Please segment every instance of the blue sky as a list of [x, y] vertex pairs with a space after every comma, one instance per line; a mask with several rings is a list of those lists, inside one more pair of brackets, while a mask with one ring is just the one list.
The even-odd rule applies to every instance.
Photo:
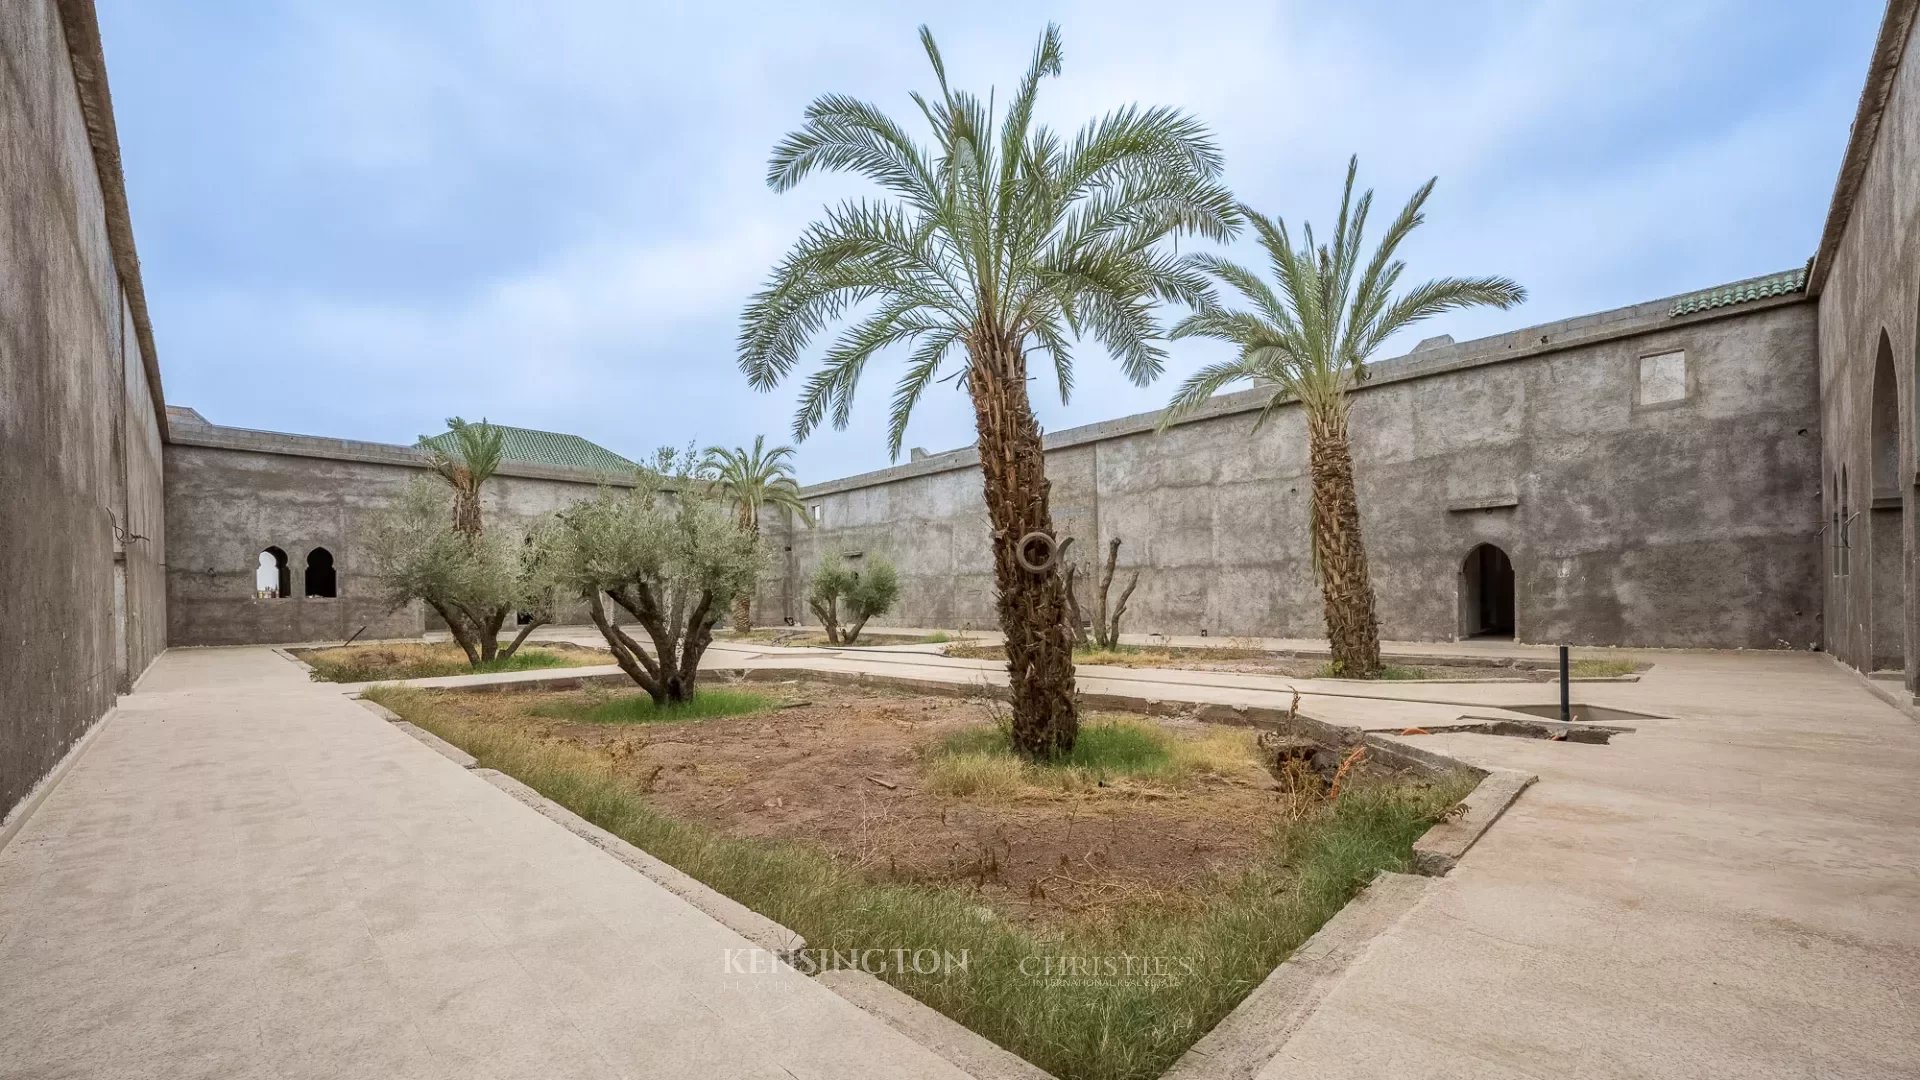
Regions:
[[[930, 21], [957, 84], [1009, 86], [1048, 18], [1064, 27], [1066, 71], [1042, 93], [1041, 119], [1066, 128], [1127, 102], [1184, 106], [1215, 129], [1237, 194], [1269, 214], [1329, 219], [1348, 154], [1360, 154], [1363, 180], [1394, 208], [1429, 174], [1441, 177], [1426, 226], [1404, 249], [1414, 274], [1508, 274], [1532, 292], [1522, 309], [1446, 316], [1408, 335], [1478, 336], [1800, 265], [1814, 249], [1881, 10], [1877, 0], [1612, 3], [1058, 3], [734, 5], [571, 0], [313, 0], [99, 1], [138, 240], [168, 398], [223, 424], [394, 442], [437, 431], [448, 414], [579, 433], [636, 459], [660, 443], [746, 443], [759, 431], [784, 440], [798, 387], [753, 393], [734, 364], [738, 310], [777, 257], [824, 203], [864, 189], [832, 177], [777, 196], [762, 183], [766, 153], [818, 93], [853, 92], [908, 120], [907, 92], [930, 84], [914, 27]], [[1178, 342], [1163, 382], [1135, 389], [1093, 344], [1078, 350], [1078, 387], [1069, 405], [1036, 384], [1042, 423], [1051, 431], [1160, 406], [1183, 375], [1225, 347]], [[875, 362], [849, 430], [818, 432], [800, 448], [803, 482], [885, 466], [885, 409], [894, 374]], [[972, 443], [971, 415], [959, 393], [933, 392], [921, 403], [907, 443], [938, 451]]]

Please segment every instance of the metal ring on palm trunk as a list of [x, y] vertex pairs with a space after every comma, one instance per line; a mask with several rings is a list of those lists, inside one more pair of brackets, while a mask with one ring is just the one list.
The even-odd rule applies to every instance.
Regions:
[[1021, 537], [1016, 547], [1016, 559], [1026, 571], [1036, 574], [1044, 574], [1055, 565], [1059, 551], [1059, 546], [1051, 535], [1040, 531], [1033, 531]]

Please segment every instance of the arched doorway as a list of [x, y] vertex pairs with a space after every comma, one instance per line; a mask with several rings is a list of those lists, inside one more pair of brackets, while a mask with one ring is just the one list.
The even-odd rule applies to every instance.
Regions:
[[258, 555], [256, 571], [256, 598], [284, 598], [290, 594], [290, 576], [287, 556], [284, 551], [276, 546], [269, 546]]
[[1509, 556], [1499, 546], [1483, 543], [1472, 549], [1462, 563], [1460, 595], [1460, 638], [1513, 638], [1515, 634], [1515, 575]]
[[319, 547], [312, 550], [307, 557], [304, 579], [305, 583], [304, 596], [319, 598], [331, 598], [336, 596], [336, 576], [332, 554], [325, 547]]
[[1900, 417], [1898, 386], [1890, 338], [1883, 330], [1879, 338], [1870, 406], [1869, 450], [1871, 463], [1871, 498], [1867, 508], [1870, 522], [1865, 530], [1871, 594], [1870, 653], [1872, 671], [1901, 671], [1905, 664], [1904, 559], [1903, 522], [1906, 486], [1900, 473], [1899, 452]]

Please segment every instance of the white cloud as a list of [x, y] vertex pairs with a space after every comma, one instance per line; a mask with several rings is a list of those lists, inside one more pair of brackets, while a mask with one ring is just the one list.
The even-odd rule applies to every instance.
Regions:
[[[821, 91], [855, 92], [908, 119], [906, 92], [931, 82], [913, 35], [914, 13], [877, 0], [825, 12], [813, 6], [638, 5], [612, 0], [536, 6], [513, 0], [443, 0], [415, 5], [312, 1], [276, 25], [250, 91], [276, 119], [273, 136], [203, 167], [253, 170], [265, 198], [302, 187], [336, 195], [330, 218], [276, 217], [252, 242], [261, 250], [326, 249], [310, 272], [291, 259], [263, 275], [206, 261], [175, 277], [151, 276], [171, 394], [218, 422], [404, 440], [450, 411], [578, 431], [633, 454], [659, 442], [744, 442], [759, 430], [784, 434], [794, 389], [755, 396], [732, 366], [734, 318], [767, 269], [822, 203], [861, 188], [829, 177], [776, 197], [760, 182], [767, 150]], [[1042, 116], [1065, 128], [1127, 101], [1180, 104], [1216, 128], [1238, 192], [1261, 208], [1322, 220], [1331, 213], [1347, 155], [1356, 151], [1387, 212], [1429, 174], [1443, 177], [1428, 227], [1408, 249], [1415, 273], [1511, 273], [1536, 292], [1522, 313], [1465, 316], [1416, 331], [1471, 336], [1792, 264], [1812, 239], [1859, 72], [1765, 72], [1768, 87], [1801, 86], [1710, 122], [1686, 114], [1699, 86], [1754, 78], [1724, 50], [1758, 19], [1731, 3], [1393, 5], [1082, 3], [1057, 5], [1068, 49], [1065, 77], [1046, 88]], [[1025, 61], [1043, 18], [1016, 4], [932, 12], [956, 83], [1009, 86]], [[813, 480], [883, 464], [888, 364], [875, 364], [851, 432], [816, 435], [800, 458]], [[1159, 405], [1170, 387], [1131, 388], [1091, 345], [1081, 349], [1077, 400], [1067, 409], [1043, 394], [1042, 418], [1055, 429]], [[958, 394], [933, 393], [923, 404], [908, 441], [938, 449], [971, 442], [970, 415]], [[182, 230], [226, 212], [212, 201], [180, 211]], [[153, 78], [220, 77], [184, 58]], [[1203, 344], [1178, 347], [1169, 382], [1209, 350]], [[295, 380], [330, 393], [289, 393]]]

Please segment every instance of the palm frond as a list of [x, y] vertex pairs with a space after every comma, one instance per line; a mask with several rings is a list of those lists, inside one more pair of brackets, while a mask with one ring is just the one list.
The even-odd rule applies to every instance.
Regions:
[[1159, 427], [1162, 431], [1175, 420], [1197, 409], [1226, 387], [1236, 382], [1257, 378], [1259, 373], [1245, 363], [1244, 358], [1205, 365], [1182, 383], [1163, 412]]
[[944, 358], [959, 341], [961, 335], [959, 329], [949, 328], [925, 336], [909, 361], [908, 370], [896, 387], [889, 416], [888, 443], [890, 459], [898, 459], [912, 411], [928, 385], [933, 381]]
[[738, 338], [739, 364], [755, 389], [769, 389], [787, 380], [830, 327], [843, 326], [801, 388], [792, 433], [800, 440], [825, 422], [848, 423], [862, 373], [873, 357], [897, 347], [910, 350], [889, 415], [889, 448], [897, 455], [912, 410], [952, 350], [973, 342], [1009, 343], [1025, 356], [1046, 352], [1063, 399], [1072, 394], [1075, 339], [1094, 337], [1137, 384], [1153, 380], [1165, 366], [1164, 331], [1154, 313], [1156, 302], [1172, 301], [1203, 309], [1215, 307], [1214, 281], [1205, 269], [1162, 250], [1163, 241], [1186, 233], [1226, 241], [1241, 227], [1241, 210], [1220, 178], [1223, 158], [1210, 132], [1191, 116], [1172, 108], [1131, 106], [1111, 111], [1065, 139], [1034, 121], [1041, 85], [1062, 71], [1064, 52], [1058, 27], [1047, 26], [999, 115], [995, 98], [954, 86], [933, 34], [923, 26], [919, 36], [937, 85], [932, 93], [910, 95], [931, 136], [925, 145], [872, 104], [842, 95], [823, 95], [808, 108], [801, 127], [774, 146], [767, 183], [784, 192], [816, 172], [852, 172], [878, 185], [883, 200], [842, 203], [805, 230], [743, 311]]
[[1197, 407], [1227, 383], [1245, 379], [1274, 390], [1259, 423], [1280, 403], [1298, 399], [1312, 408], [1343, 408], [1344, 396], [1376, 349], [1397, 331], [1436, 314], [1472, 306], [1507, 308], [1524, 301], [1526, 291], [1507, 278], [1439, 278], [1394, 295], [1405, 267], [1395, 254], [1407, 235], [1423, 221], [1423, 209], [1435, 182], [1424, 183], [1390, 224], [1372, 253], [1362, 260], [1373, 192], [1356, 193], [1357, 157], [1350, 159], [1333, 231], [1326, 242], [1317, 244], [1311, 224], [1303, 226], [1297, 243], [1284, 221], [1243, 206], [1240, 210], [1268, 256], [1271, 284], [1239, 264], [1212, 255], [1189, 255], [1184, 262], [1234, 290], [1252, 310], [1210, 309], [1200, 305], [1171, 329], [1171, 338], [1206, 337], [1238, 345], [1238, 359], [1205, 367], [1178, 390], [1165, 415], [1170, 419]]

